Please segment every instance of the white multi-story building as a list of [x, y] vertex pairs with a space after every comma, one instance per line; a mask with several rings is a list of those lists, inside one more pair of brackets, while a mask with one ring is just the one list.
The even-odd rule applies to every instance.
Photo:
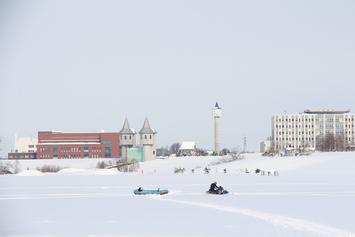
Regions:
[[17, 133], [15, 133], [15, 152], [28, 152], [33, 153], [37, 151], [37, 149], [38, 139], [32, 138], [18, 138]]
[[274, 115], [272, 118], [272, 146], [277, 150], [281, 150], [288, 146], [296, 149], [301, 148], [312, 148], [317, 149], [317, 139], [321, 138], [330, 133], [336, 136], [342, 136], [349, 146], [354, 147], [355, 143], [354, 122], [355, 114], [348, 114], [351, 110], [305, 110], [304, 113], [290, 115], [286, 114], [282, 115]]

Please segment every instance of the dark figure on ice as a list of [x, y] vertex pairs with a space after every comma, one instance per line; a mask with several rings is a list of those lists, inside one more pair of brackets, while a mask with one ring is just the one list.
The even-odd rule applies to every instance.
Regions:
[[218, 189], [217, 182], [213, 182], [215, 183], [212, 183], [209, 190], [210, 192], [214, 192]]
[[138, 191], [142, 191], [144, 190], [140, 187], [139, 186]]

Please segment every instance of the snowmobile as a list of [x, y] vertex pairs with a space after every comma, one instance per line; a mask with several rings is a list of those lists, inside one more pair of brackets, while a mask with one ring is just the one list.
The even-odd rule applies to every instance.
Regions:
[[134, 194], [137, 195], [141, 195], [154, 194], [161, 195], [168, 194], [168, 190], [164, 189], [166, 190], [160, 190], [159, 188], [156, 190], [150, 190], [138, 189], [134, 190]]
[[206, 191], [207, 194], [213, 194], [220, 195], [226, 194], [230, 193], [221, 186], [220, 186], [214, 191]]

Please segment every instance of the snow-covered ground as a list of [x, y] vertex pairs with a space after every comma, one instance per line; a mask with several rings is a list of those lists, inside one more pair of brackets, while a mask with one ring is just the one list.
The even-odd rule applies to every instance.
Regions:
[[[243, 160], [212, 166], [210, 174], [204, 174], [204, 168], [217, 157], [195, 157], [173, 158], [144, 163], [140, 163], [140, 169], [133, 173], [120, 173], [116, 170], [95, 170], [96, 163], [101, 160], [57, 160], [21, 161], [22, 172], [17, 175], [0, 175], [0, 236], [190, 236], [355, 236], [355, 153], [317, 153], [310, 156], [296, 157], [262, 157], [258, 155], [247, 156]], [[135, 196], [132, 191], [139, 187], [150, 189], [168, 189], [170, 194], [161, 196], [150, 195], [144, 196]], [[214, 180], [228, 190], [230, 194], [221, 196], [204, 194]], [[44, 164], [69, 167], [55, 174], [37, 172], [33, 169]], [[262, 176], [258, 174], [241, 172], [247, 168], [252, 172], [257, 168], [264, 170], [278, 170], [279, 176]], [[186, 168], [186, 174], [173, 174], [176, 167]], [[222, 172], [226, 167], [227, 173]], [[195, 169], [194, 175], [190, 170]]]

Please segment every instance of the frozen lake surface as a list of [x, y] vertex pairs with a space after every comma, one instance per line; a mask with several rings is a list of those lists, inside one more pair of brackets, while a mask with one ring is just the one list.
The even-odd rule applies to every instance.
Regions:
[[[140, 169], [133, 173], [120, 173], [115, 170], [98, 170], [94, 169], [98, 160], [57, 160], [21, 161], [21, 167], [24, 171], [17, 175], [0, 175], [0, 236], [190, 236], [355, 236], [355, 177], [354, 173], [355, 161], [355, 153], [319, 153], [301, 157], [264, 157], [256, 155], [245, 156], [243, 160], [212, 166], [210, 174], [204, 174], [204, 167], [219, 157], [192, 157], [164, 159], [140, 164]], [[146, 189], [169, 189], [169, 194], [161, 196], [151, 195], [135, 196], [132, 191], [139, 187]], [[43, 164], [71, 167], [54, 174], [35, 172], [34, 168]], [[204, 193], [215, 180], [229, 191], [229, 195], [208, 195]], [[257, 168], [264, 170], [278, 170], [279, 176], [262, 176], [253, 172]], [[187, 169], [185, 174], [174, 174], [174, 167]], [[242, 172], [247, 167], [252, 173]], [[227, 173], [223, 173], [223, 169], [227, 169]], [[193, 175], [190, 169], [195, 169]]]

